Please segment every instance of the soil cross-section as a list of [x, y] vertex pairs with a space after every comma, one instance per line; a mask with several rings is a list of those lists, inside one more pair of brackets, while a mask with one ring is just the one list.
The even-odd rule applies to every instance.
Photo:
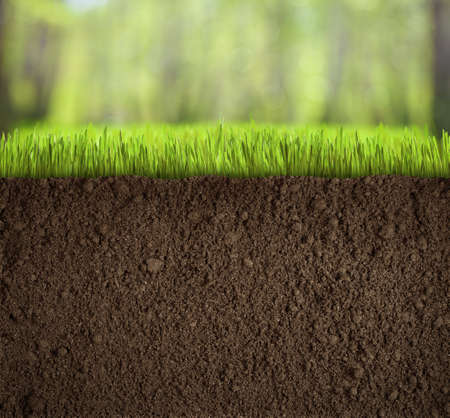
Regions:
[[380, 176], [355, 179], [326, 179], [307, 177], [282, 177], [259, 179], [231, 179], [220, 177], [200, 177], [181, 180], [161, 180], [138, 177], [86, 179], [0, 179], [0, 251], [0, 416], [354, 416], [448, 416], [450, 412], [449, 393], [449, 217], [449, 179]]

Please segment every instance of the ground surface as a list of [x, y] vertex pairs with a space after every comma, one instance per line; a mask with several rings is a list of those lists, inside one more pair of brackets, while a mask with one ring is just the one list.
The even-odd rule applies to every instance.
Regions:
[[135, 177], [100, 179], [0, 180], [0, 416], [226, 416], [421, 416], [449, 416], [449, 255], [450, 181], [446, 179], [421, 179], [385, 176], [361, 179], [329, 180], [314, 178], [231, 179], [212, 177], [177, 180], [156, 180]]

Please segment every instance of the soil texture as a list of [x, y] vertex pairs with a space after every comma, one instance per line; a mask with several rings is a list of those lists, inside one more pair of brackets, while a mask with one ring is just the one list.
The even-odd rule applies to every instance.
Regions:
[[450, 179], [377, 176], [354, 179], [326, 179], [310, 177], [282, 177], [239, 179], [211, 176], [174, 180], [152, 179], [132, 176], [89, 179], [0, 179], [0, 416], [108, 416], [139, 416], [434, 417], [450, 417], [449, 380], [449, 321]]

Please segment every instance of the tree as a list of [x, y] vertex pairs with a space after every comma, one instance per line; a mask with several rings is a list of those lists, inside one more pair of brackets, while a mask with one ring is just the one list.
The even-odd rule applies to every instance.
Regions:
[[[18, 1], [0, 0], [0, 137], [2, 132], [7, 132], [19, 120], [24, 119], [31, 121], [35, 121], [43, 119], [47, 116], [57, 71], [59, 46], [61, 38], [59, 28], [55, 23], [45, 19], [45, 16], [35, 15], [39, 8], [25, 8], [26, 4]], [[11, 45], [6, 43], [14, 36], [14, 24], [11, 16], [18, 17], [26, 9], [33, 23], [30, 27], [30, 33], [23, 52], [23, 61], [16, 61], [12, 68], [6, 69], [5, 55], [11, 50]], [[20, 78], [29, 80], [34, 90], [35, 99], [29, 109], [22, 109], [14, 103], [11, 93], [10, 84]], [[52, 1], [46, 5], [63, 5], [62, 0]], [[22, 46], [18, 42], [13, 45], [21, 50]], [[40, 7], [45, 3], [40, 2]]]
[[25, 116], [30, 120], [35, 121], [42, 120], [47, 116], [58, 70], [61, 35], [59, 28], [55, 27], [44, 21], [38, 21], [31, 32], [29, 41], [24, 52], [25, 56], [24, 69], [24, 76], [31, 81], [35, 92], [35, 101], [32, 108]]
[[0, 138], [2, 133], [7, 131], [12, 122], [12, 109], [9, 91], [4, 62], [5, 54], [5, 37], [6, 15], [6, 0], [0, 0]]
[[434, 57], [433, 62], [434, 98], [433, 109], [433, 120], [437, 135], [441, 136], [442, 130], [450, 131], [450, 23], [450, 0], [432, 0], [433, 32]]
[[340, 88], [343, 80], [344, 66], [347, 57], [349, 46], [349, 38], [347, 17], [344, 9], [344, 5], [337, 1], [329, 6], [329, 36], [328, 83], [324, 111], [322, 117], [323, 123], [336, 122], [337, 120], [335, 113], [337, 100], [340, 92]]

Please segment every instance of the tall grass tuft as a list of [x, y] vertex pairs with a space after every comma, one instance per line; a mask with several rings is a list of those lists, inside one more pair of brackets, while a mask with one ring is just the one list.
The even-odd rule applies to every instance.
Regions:
[[245, 124], [221, 124], [217, 125], [170, 125], [115, 127], [102, 128], [92, 126], [71, 129], [63, 128], [41, 127], [17, 130], [0, 141], [0, 177], [40, 178], [53, 177], [90, 177], [132, 175], [171, 179], [205, 175], [216, 175], [232, 177], [309, 176], [346, 178], [384, 174], [423, 177], [449, 177], [450, 167], [450, 137], [446, 132], [440, 141], [417, 128], [404, 129], [383, 127], [371, 128], [334, 127], [330, 126], [306, 127]]

